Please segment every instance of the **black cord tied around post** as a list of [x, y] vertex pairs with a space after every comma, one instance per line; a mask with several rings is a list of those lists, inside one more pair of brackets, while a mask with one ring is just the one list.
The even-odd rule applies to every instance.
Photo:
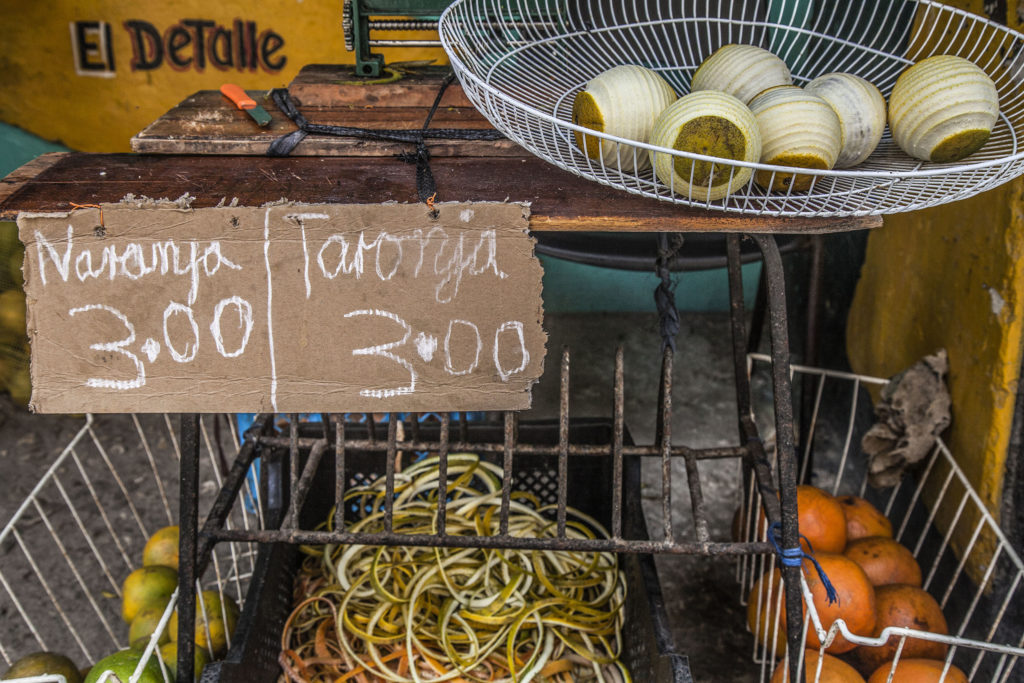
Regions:
[[267, 151], [267, 156], [278, 157], [289, 156], [300, 142], [308, 135], [312, 134], [414, 144], [416, 150], [397, 155], [400, 160], [416, 165], [417, 193], [420, 201], [425, 202], [436, 194], [436, 183], [430, 167], [430, 156], [425, 140], [432, 139], [473, 140], [482, 141], [503, 139], [503, 135], [495, 130], [447, 129], [430, 129], [429, 125], [447, 88], [454, 80], [454, 73], [450, 72], [442, 83], [421, 129], [417, 130], [389, 129], [370, 129], [312, 123], [299, 111], [286, 88], [273, 89], [270, 93], [271, 98], [279, 110], [299, 128], [274, 140]]
[[792, 567], [802, 567], [803, 560], [807, 559], [813, 564], [824, 587], [829, 605], [841, 602], [836, 590], [813, 553], [813, 548], [809, 540], [801, 534], [800, 538], [807, 543], [808, 551], [804, 551], [800, 545], [794, 548], [781, 548], [776, 535], [781, 533], [781, 525], [778, 521], [770, 525], [767, 534], [768, 539], [772, 545], [782, 565]]
[[669, 347], [674, 354], [676, 350], [676, 338], [680, 329], [680, 319], [674, 296], [675, 285], [672, 281], [671, 274], [671, 265], [681, 249], [683, 244], [683, 235], [676, 233], [672, 235], [670, 244], [668, 233], [659, 233], [657, 255], [655, 266], [655, 271], [660, 281], [654, 292], [655, 303], [659, 316], [660, 332], [662, 339], [662, 351]]

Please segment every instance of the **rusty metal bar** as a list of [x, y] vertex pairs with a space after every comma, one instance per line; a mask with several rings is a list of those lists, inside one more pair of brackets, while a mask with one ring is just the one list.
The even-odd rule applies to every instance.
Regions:
[[385, 517], [384, 522], [386, 529], [393, 531], [393, 517], [395, 482], [395, 472], [397, 449], [397, 414], [389, 413], [387, 437], [386, 464], [385, 497]]
[[702, 543], [710, 541], [707, 517], [697, 463], [695, 459], [691, 457], [685, 459], [687, 474], [687, 481], [689, 489], [697, 541]]
[[[781, 258], [776, 242], [772, 236], [756, 235], [755, 239], [762, 253], [768, 292], [768, 306], [772, 364], [772, 381], [775, 413], [781, 519], [782, 549], [799, 548], [799, 534], [796, 501], [798, 470], [796, 459], [786, 306], [784, 273]], [[802, 598], [800, 584], [800, 566], [783, 565], [781, 569], [785, 584], [787, 624], [798, 624], [802, 618]], [[800, 652], [802, 646], [800, 629], [788, 629], [787, 639], [789, 652]], [[801, 658], [791, 657], [789, 663], [790, 680], [798, 680], [798, 668]]]
[[181, 454], [180, 461], [179, 524], [180, 538], [179, 542], [178, 621], [178, 633], [177, 668], [181, 674], [178, 679], [185, 683], [191, 683], [194, 679], [194, 659], [195, 653], [194, 630], [196, 603], [196, 582], [199, 577], [197, 570], [198, 502], [200, 444], [199, 440], [200, 418], [199, 414], [183, 414], [180, 418], [180, 434]]
[[569, 378], [570, 360], [568, 348], [563, 348], [561, 360], [559, 415], [558, 467], [557, 490], [557, 534], [559, 538], [565, 537], [569, 441]]
[[299, 477], [299, 447], [298, 443], [299, 433], [299, 414], [289, 414], [289, 490], [294, 492], [297, 486]]
[[[255, 443], [251, 438], [243, 442], [230, 468], [216, 499], [209, 511], [198, 541], [197, 562], [197, 575], [202, 575], [207, 560], [214, 544], [205, 535], [208, 530], [213, 530], [223, 526], [241, 489], [245, 482], [247, 474], [255, 458], [256, 452]], [[254, 422], [259, 431], [266, 427], [264, 416], [258, 416]]]
[[317, 441], [311, 449], [300, 478], [292, 493], [288, 513], [281, 528], [298, 528], [301, 511], [318, 469], [323, 454], [327, 449], [328, 443], [326, 438]]
[[[446, 535], [447, 478], [448, 470], [450, 415], [446, 412], [442, 417], [440, 429], [440, 446], [438, 450], [438, 466], [439, 470], [438, 485], [437, 518], [436, 526], [438, 535], [442, 536]], [[416, 426], [414, 431], [418, 433], [418, 422], [414, 422]]]
[[671, 446], [671, 422], [673, 353], [671, 347], [666, 347], [663, 352], [661, 380], [659, 392], [659, 423], [658, 436], [660, 444], [661, 458], [662, 488], [662, 505], [664, 540], [670, 543], [673, 539], [671, 481], [672, 477], [671, 466], [672, 461]]
[[411, 420], [409, 438], [412, 441], [418, 441], [420, 432], [420, 420], [422, 416], [422, 413], [410, 413], [409, 418]]
[[467, 412], [463, 411], [458, 414], [458, 422], [460, 441], [465, 442], [469, 441], [468, 422]]
[[499, 513], [499, 534], [503, 536], [508, 534], [511, 489], [513, 475], [513, 455], [515, 447], [517, 414], [512, 411], [505, 411], [504, 417], [503, 467], [501, 506]]
[[[693, 448], [683, 445], [671, 445], [671, 456], [674, 458], [691, 456], [698, 460], [740, 458], [748, 455], [748, 446], [735, 446], [704, 448]], [[504, 453], [504, 443], [484, 442], [455, 442], [449, 444], [449, 452], [458, 451], [481, 453]], [[569, 456], [608, 456], [608, 444], [569, 444]], [[623, 454], [627, 456], [660, 456], [664, 450], [660, 442], [653, 445], [623, 445]], [[516, 452], [525, 455], [558, 455], [559, 445], [516, 444]], [[372, 442], [366, 439], [349, 439], [345, 442], [349, 449], [373, 452], [384, 452], [388, 446], [379, 440]], [[437, 451], [440, 447], [440, 441], [402, 441], [403, 448], [420, 451]], [[288, 438], [268, 436], [259, 438], [259, 445], [272, 448], [288, 446]], [[298, 444], [300, 449], [309, 449], [317, 442], [318, 438], [300, 438]]]
[[393, 532], [342, 534], [326, 531], [300, 530], [267, 530], [221, 529], [211, 534], [217, 541], [304, 544], [314, 545], [333, 544], [398, 545], [406, 546], [473, 548], [507, 548], [531, 550], [563, 550], [595, 552], [663, 553], [672, 554], [696, 554], [720, 556], [747, 554], [764, 554], [772, 551], [768, 543], [753, 542], [749, 543], [713, 542], [709, 543], [645, 541], [603, 538], [592, 539], [578, 538], [535, 538], [511, 536], [486, 536], [414, 534], [404, 534]]
[[366, 413], [365, 421], [367, 428], [367, 433], [368, 435], [367, 440], [371, 443], [377, 443], [376, 432], [376, 421], [373, 413]]
[[620, 539], [622, 534], [623, 456], [624, 426], [624, 356], [622, 346], [616, 349], [614, 376], [613, 403], [613, 433], [611, 446], [613, 463], [612, 506], [612, 525], [611, 534], [613, 539]]
[[333, 419], [335, 423], [335, 502], [334, 529], [338, 531], [345, 531], [345, 520], [344, 499], [347, 479], [345, 470], [346, 458], [345, 423], [342, 415], [334, 415]]

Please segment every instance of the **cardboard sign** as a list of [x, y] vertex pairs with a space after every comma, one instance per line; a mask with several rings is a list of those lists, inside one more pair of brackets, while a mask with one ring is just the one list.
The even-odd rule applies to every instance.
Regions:
[[542, 328], [541, 267], [534, 254], [523, 205], [497, 203], [440, 203], [435, 217], [422, 205], [278, 205], [263, 207], [180, 208], [172, 202], [144, 206], [106, 205], [103, 212], [88, 208], [67, 214], [22, 214], [17, 223], [26, 249], [25, 274], [32, 359], [32, 409], [42, 412], [203, 412], [428, 411], [522, 409], [530, 406], [532, 385], [542, 373], [546, 336]]

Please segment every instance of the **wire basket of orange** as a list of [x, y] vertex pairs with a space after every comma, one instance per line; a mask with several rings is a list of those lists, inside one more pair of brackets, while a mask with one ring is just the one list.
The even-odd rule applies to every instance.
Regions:
[[[886, 380], [797, 366], [794, 382], [806, 379], [815, 389], [816, 399], [803, 442], [803, 469], [797, 493], [798, 520], [804, 551], [821, 565], [821, 573], [805, 558], [801, 584], [805, 617], [802, 624], [787, 624], [780, 571], [774, 556], [743, 557], [736, 568], [761, 681], [788, 682], [787, 635], [791, 627], [800, 629], [805, 650], [799, 655], [804, 680], [825, 683], [962, 683], [968, 681], [1024, 681], [1024, 621], [1024, 564], [943, 441], [938, 438], [927, 460], [906, 472], [895, 487], [870, 487], [866, 457], [858, 450], [859, 436], [872, 422], [868, 388], [884, 385]], [[755, 486], [747, 487], [733, 528], [736, 537], [766, 539], [770, 531]], [[834, 586], [836, 600], [830, 600], [822, 575]], [[751, 356], [752, 372], [767, 358]]]

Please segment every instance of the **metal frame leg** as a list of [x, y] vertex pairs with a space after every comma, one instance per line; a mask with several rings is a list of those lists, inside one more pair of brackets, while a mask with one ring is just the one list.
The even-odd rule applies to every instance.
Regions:
[[[789, 347], [785, 291], [785, 280], [781, 257], [774, 237], [770, 235], [757, 235], [753, 237], [762, 253], [767, 285], [769, 324], [771, 342], [772, 376], [778, 461], [778, 478], [781, 513], [782, 549], [799, 547], [796, 492], [798, 473], [795, 449], [794, 420], [790, 372]], [[787, 629], [789, 680], [797, 681], [802, 659], [797, 653], [802, 653], [802, 631], [803, 615], [800, 583], [802, 567], [782, 565], [781, 570], [785, 587]]]
[[199, 453], [199, 414], [181, 414], [180, 419], [180, 441], [181, 447], [179, 509], [179, 573], [178, 596], [177, 683], [193, 683], [195, 663], [195, 629], [198, 525]]

